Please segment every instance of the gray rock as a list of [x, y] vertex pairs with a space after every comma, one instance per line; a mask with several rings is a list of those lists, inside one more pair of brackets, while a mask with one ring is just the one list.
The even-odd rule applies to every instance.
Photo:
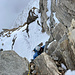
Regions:
[[60, 73], [58, 70], [56, 65], [49, 55], [45, 54], [47, 53], [42, 53], [41, 55], [37, 57], [34, 61], [36, 68], [36, 72], [37, 70], [38, 75], [59, 75]]
[[[73, 17], [75, 20], [75, 0], [58, 0], [55, 7], [53, 8], [56, 9], [56, 16], [61, 23], [69, 27], [72, 19]], [[53, 5], [54, 5], [54, 4], [53, 3]]]
[[0, 52], [0, 75], [23, 75], [23, 73], [26, 73], [24, 72], [28, 70], [28, 63], [29, 65], [28, 61], [21, 57], [14, 51], [10, 50], [12, 51], [4, 51]]
[[66, 31], [67, 33], [67, 30], [65, 26], [62, 24], [60, 22], [57, 26], [56, 25], [54, 29], [53, 27], [52, 34], [53, 32], [53, 37], [58, 41], [62, 38], [65, 33]]
[[75, 32], [75, 20], [72, 20], [71, 26], [69, 28], [68, 37], [70, 45], [69, 48], [71, 57], [74, 64], [75, 66], [75, 34], [74, 36]]
[[70, 69], [74, 70], [75, 68], [73, 60], [74, 61], [72, 58], [73, 55], [71, 54], [72, 52], [71, 51], [73, 50], [71, 50], [68, 38], [69, 37], [65, 34], [60, 40], [58, 43], [58, 45], [55, 51], [54, 51], [52, 55], [54, 56], [55, 54], [57, 56], [59, 61], [61, 61], [66, 64], [67, 68]]
[[48, 48], [48, 55], [51, 55], [55, 50], [58, 44], [57, 41], [53, 41]]

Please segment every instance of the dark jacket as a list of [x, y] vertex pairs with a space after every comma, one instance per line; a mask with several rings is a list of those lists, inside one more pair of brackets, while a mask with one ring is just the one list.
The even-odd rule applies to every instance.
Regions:
[[[34, 47], [34, 49], [35, 55], [34, 53], [33, 59], [34, 59], [43, 52], [45, 46], [44, 44], [41, 48], [40, 46], [40, 50], [38, 52]], [[41, 50], [42, 50], [42, 51], [41, 52]]]

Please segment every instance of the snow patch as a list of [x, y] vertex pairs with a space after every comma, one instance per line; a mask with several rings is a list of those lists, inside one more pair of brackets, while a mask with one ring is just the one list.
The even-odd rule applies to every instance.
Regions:
[[59, 1], [56, 0], [56, 4], [57, 6], [57, 2]]
[[49, 18], [51, 14], [51, 0], [47, 0], [47, 7], [48, 11], [46, 13]]
[[56, 17], [56, 12], [52, 14], [55, 15], [53, 17], [54, 19], [56, 24], [59, 24], [60, 23], [58, 19]]
[[75, 75], [75, 70], [71, 71], [72, 70], [68, 70], [65, 74], [66, 75]]
[[67, 69], [65, 65], [62, 63], [61, 62], [61, 67], [66, 70]]

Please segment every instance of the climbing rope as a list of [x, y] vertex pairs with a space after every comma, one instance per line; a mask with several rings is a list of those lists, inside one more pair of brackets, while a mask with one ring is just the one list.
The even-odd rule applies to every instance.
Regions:
[[28, 75], [30, 75], [30, 63], [29, 66], [29, 70]]

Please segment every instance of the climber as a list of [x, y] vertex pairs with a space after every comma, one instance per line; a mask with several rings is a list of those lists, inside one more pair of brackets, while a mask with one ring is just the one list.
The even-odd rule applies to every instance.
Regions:
[[[44, 46], [43, 43], [40, 43], [39, 45], [35, 47], [33, 51], [35, 52], [34, 57], [33, 55], [33, 60], [44, 51], [45, 44]], [[43, 45], [43, 46], [42, 47], [42, 45]]]

